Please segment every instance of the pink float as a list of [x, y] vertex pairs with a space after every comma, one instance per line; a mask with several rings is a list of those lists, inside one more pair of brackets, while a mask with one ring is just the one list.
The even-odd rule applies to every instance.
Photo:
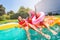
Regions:
[[41, 12], [37, 14], [40, 15], [37, 19], [35, 15], [32, 19], [32, 23], [35, 24], [39, 23], [43, 21], [45, 16], [44, 12]]

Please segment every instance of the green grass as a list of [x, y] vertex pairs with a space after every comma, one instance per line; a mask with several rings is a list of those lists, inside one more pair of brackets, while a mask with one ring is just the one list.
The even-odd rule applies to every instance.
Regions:
[[18, 20], [16, 19], [14, 20], [8, 20], [0, 21], [0, 25], [1, 24], [12, 22], [18, 22]]
[[55, 15], [55, 17], [59, 17], [60, 19], [60, 15]]

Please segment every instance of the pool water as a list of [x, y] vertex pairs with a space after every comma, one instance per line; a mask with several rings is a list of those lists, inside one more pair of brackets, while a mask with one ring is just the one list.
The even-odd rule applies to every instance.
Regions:
[[[10, 28], [12, 29], [0, 30], [0, 40], [28, 40], [27, 36], [26, 35], [26, 31], [22, 28]], [[51, 39], [50, 40], [60, 40], [60, 26], [56, 24], [55, 23], [54, 27], [52, 27], [50, 28], [58, 32], [58, 34], [57, 35], [53, 35], [50, 31], [47, 30], [49, 29], [44, 28], [42, 31], [47, 34], [51, 36]], [[29, 30], [30, 34], [31, 40], [47, 40], [49, 39], [47, 39], [43, 36], [32, 29]]]

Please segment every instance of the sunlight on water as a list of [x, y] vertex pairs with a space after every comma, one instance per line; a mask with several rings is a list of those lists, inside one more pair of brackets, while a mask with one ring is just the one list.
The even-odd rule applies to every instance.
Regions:
[[[26, 34], [25, 30], [21, 28], [13, 28], [5, 30], [0, 30], [0, 40], [28, 40]], [[44, 28], [42, 31], [47, 34], [51, 36], [51, 39], [49, 40], [60, 40], [60, 26], [56, 24], [57, 25], [53, 25], [55, 26], [50, 28], [54, 30], [59, 33], [57, 35], [53, 35], [50, 31], [47, 30], [49, 29]], [[30, 34], [31, 40], [47, 40], [45, 37], [35, 31], [31, 29], [29, 30]]]

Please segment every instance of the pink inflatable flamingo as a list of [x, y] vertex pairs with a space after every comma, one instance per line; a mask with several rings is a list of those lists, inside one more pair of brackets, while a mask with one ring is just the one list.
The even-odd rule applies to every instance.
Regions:
[[[44, 12], [36, 13], [37, 14], [35, 16], [35, 12], [34, 11], [30, 11], [30, 13], [29, 14], [32, 19], [32, 24], [36, 24], [43, 21], [43, 20], [45, 16]], [[36, 20], [36, 16], [37, 15], [38, 16], [39, 16]]]

